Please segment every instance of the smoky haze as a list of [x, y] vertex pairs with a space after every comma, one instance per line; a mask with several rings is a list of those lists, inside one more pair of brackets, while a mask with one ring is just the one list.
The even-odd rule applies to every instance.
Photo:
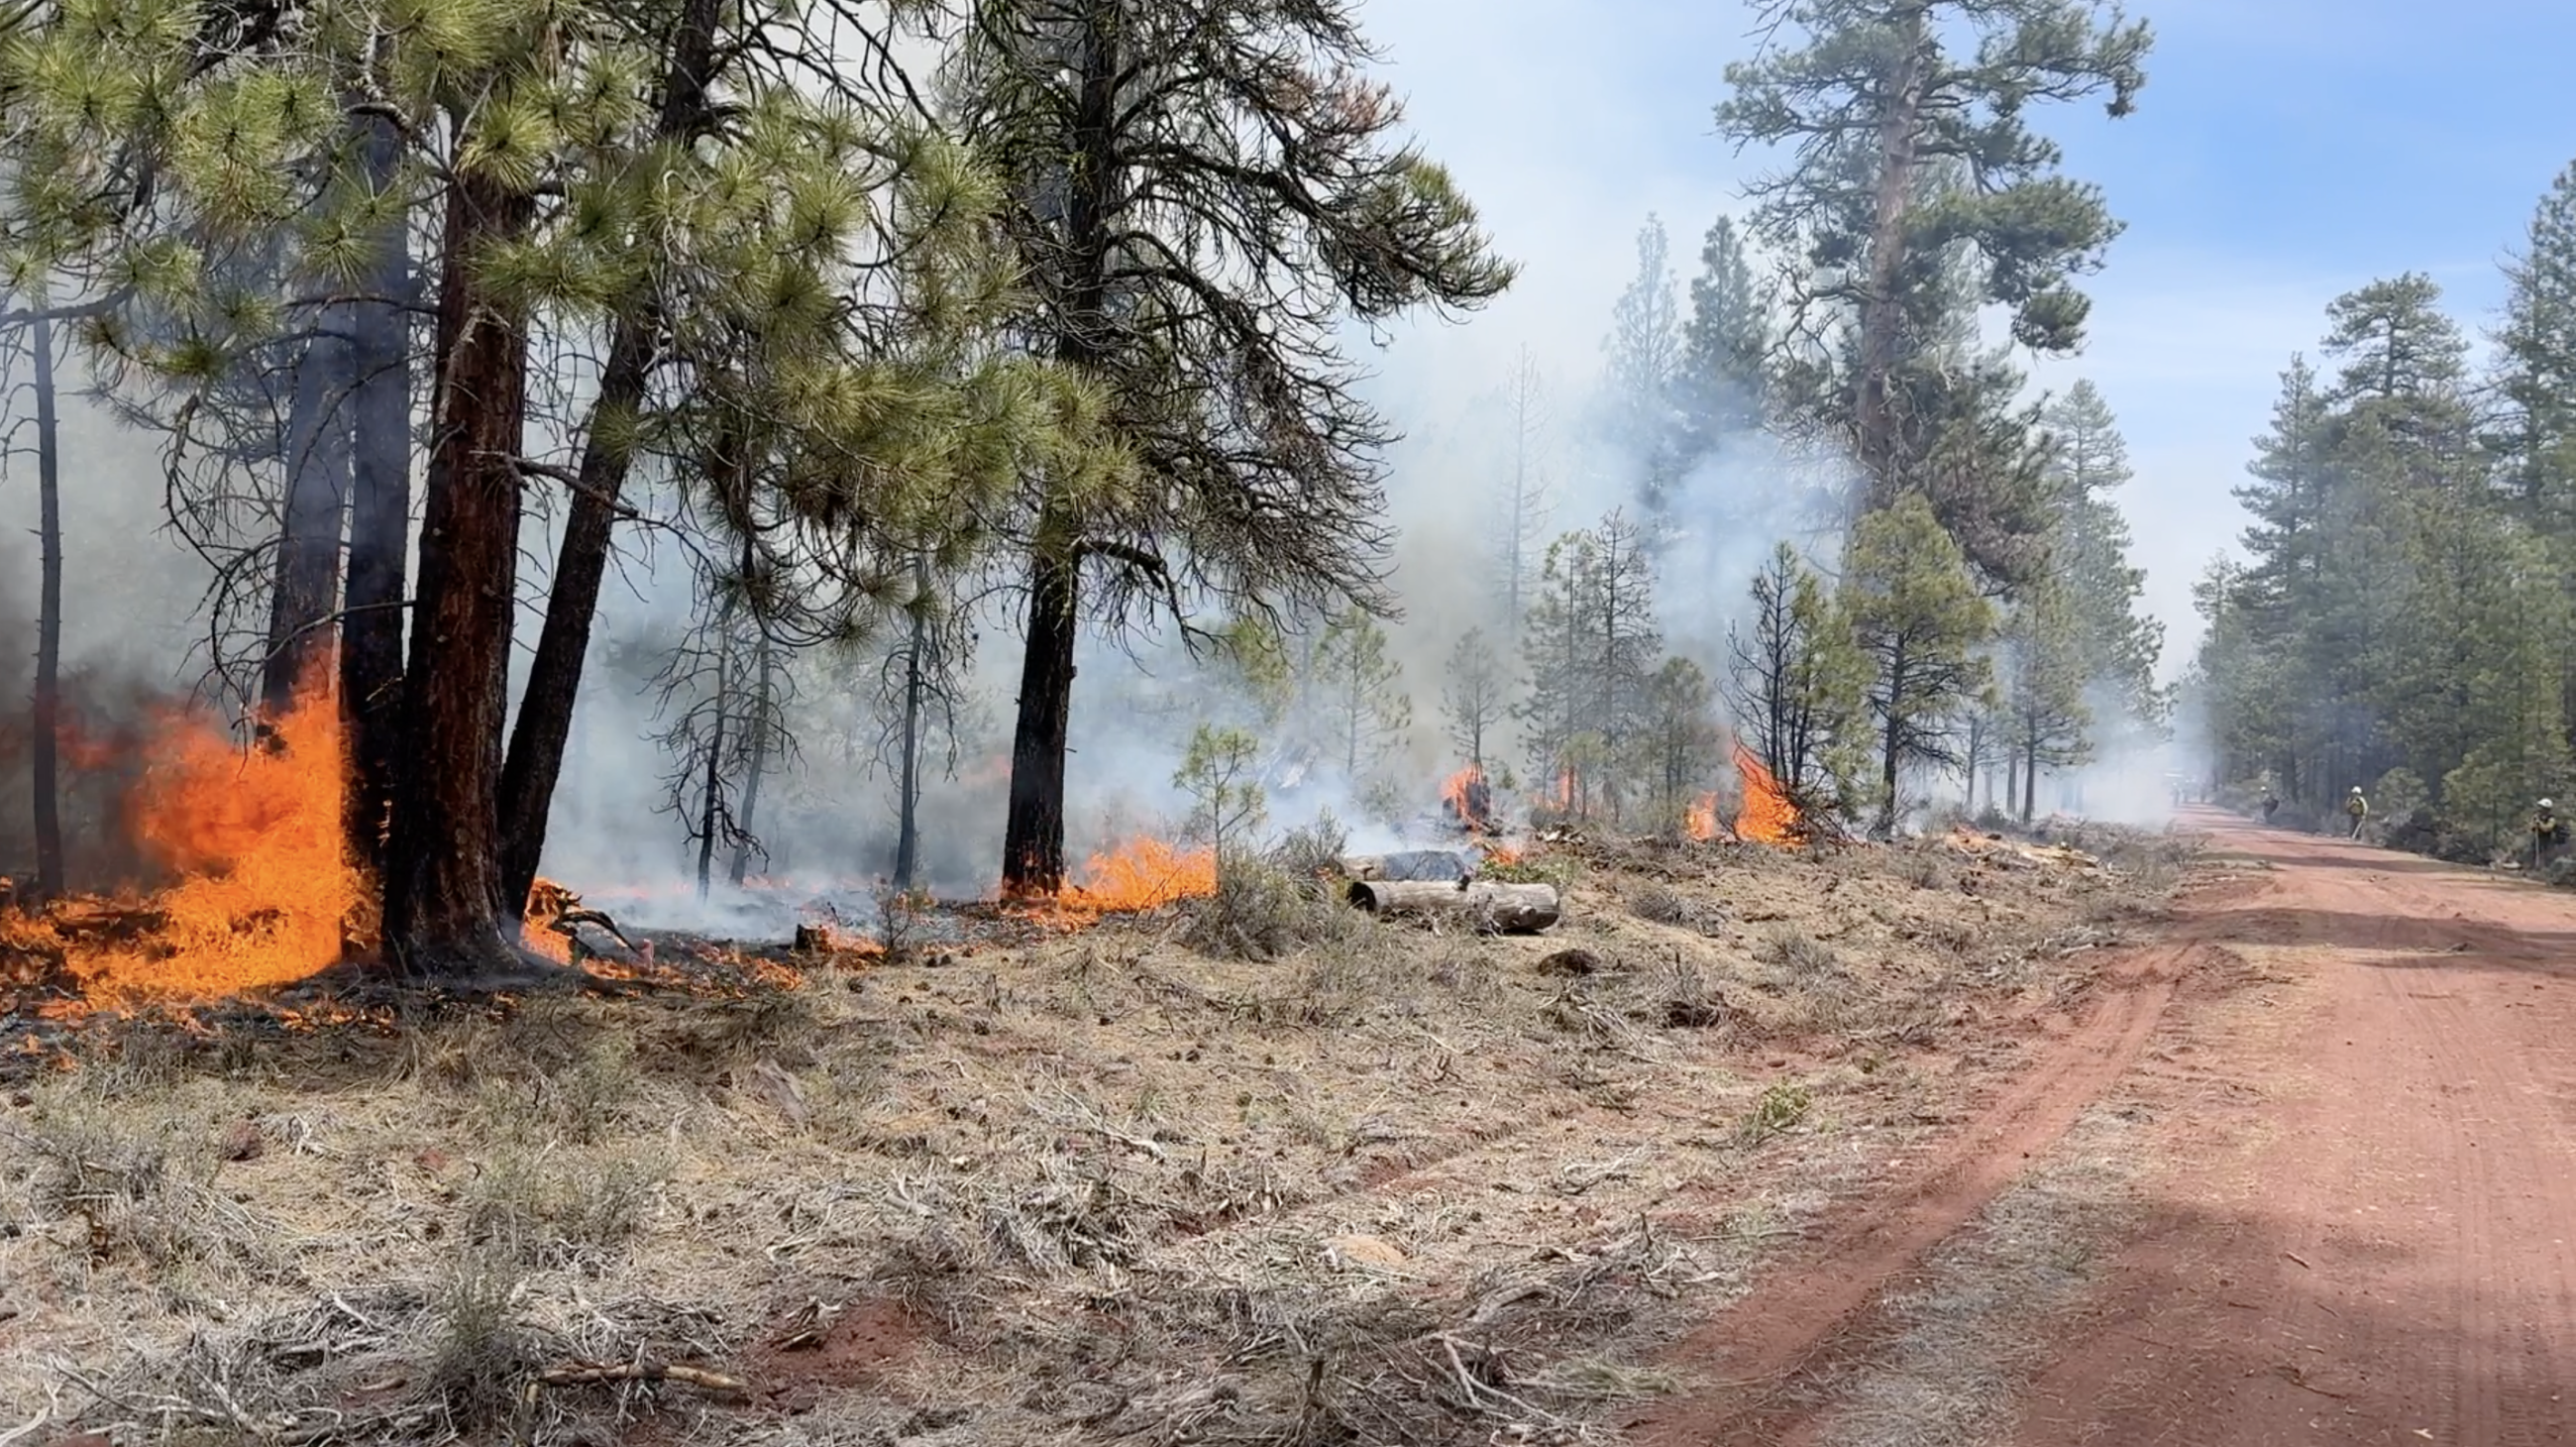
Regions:
[[[1387, 457], [1397, 545], [1389, 564], [1403, 611], [1389, 631], [1414, 723], [1383, 772], [1397, 781], [1401, 808], [1372, 807], [1361, 782], [1322, 764], [1273, 784], [1272, 828], [1333, 811], [1363, 844], [1394, 842], [1437, 807], [1439, 777], [1458, 764], [1441, 722], [1442, 665], [1461, 634], [1482, 627], [1517, 674], [1516, 620], [1500, 602], [1494, 519], [1514, 458], [1505, 392], [1523, 356], [1539, 378], [1547, 416], [1526, 462], [1545, 483], [1552, 536], [1637, 504], [1642, 468], [1600, 426], [1604, 342], [1616, 298], [1635, 276], [1637, 229], [1659, 214], [1673, 237], [1673, 284], [1685, 300], [1701, 233], [1721, 215], [1741, 215], [1740, 184], [1755, 170], [1708, 135], [1719, 61], [1747, 48], [1740, 5], [1640, 5], [1603, 26], [1526, 23], [1536, 7], [1381, 0], [1366, 12], [1427, 153], [1448, 163], [1523, 276], [1515, 290], [1468, 326], [1414, 319], [1349, 341], [1376, 369], [1368, 390], [1404, 436]], [[788, 916], [776, 890], [737, 892], [726, 886], [731, 851], [719, 848], [708, 904], [695, 899], [696, 854], [671, 803], [654, 670], [691, 624], [691, 571], [681, 550], [629, 529], [603, 604], [542, 869], [572, 887], [628, 900], [640, 923], [777, 934]], [[66, 672], [123, 678], [164, 694], [186, 693], [202, 677], [204, 564], [161, 525], [162, 465], [155, 440], [76, 400], [67, 402], [65, 436]], [[752, 874], [800, 892], [856, 900], [887, 872], [893, 849], [893, 785], [864, 696], [887, 638], [793, 661], [795, 750], [765, 785]], [[1068, 813], [1072, 860], [1134, 832], [1176, 832], [1188, 807], [1170, 777], [1191, 729], [1234, 708], [1220, 667], [1189, 653], [1168, 627], [1085, 642], [1074, 706]], [[1657, 592], [1665, 647], [1717, 675], [1752, 572], [1781, 538], [1817, 547], [1827, 532], [1818, 503], [1837, 466], [1760, 436], [1728, 438], [1675, 490]], [[984, 607], [951, 770], [935, 756], [922, 797], [924, 882], [945, 895], [987, 893], [997, 872], [1019, 643], [1015, 605], [1005, 597]], [[34, 505], [32, 459], [15, 459], [0, 492], [0, 690], [23, 699], [30, 675]], [[2122, 817], [2160, 818], [2182, 751], [2129, 749], [2065, 780], [2064, 800]], [[540, 507], [524, 534], [523, 597], [534, 598], [555, 544], [556, 507]], [[0, 791], [0, 869], [22, 868], [23, 768]], [[575, 416], [591, 384], [585, 364], [557, 358], [554, 409]], [[2163, 597], [2190, 559], [2148, 558]], [[523, 672], [539, 615], [523, 606], [515, 654]], [[2169, 617], [2168, 671], [2185, 648], [2189, 620]], [[1518, 728], [1506, 725], [1501, 754], [1519, 763]]]

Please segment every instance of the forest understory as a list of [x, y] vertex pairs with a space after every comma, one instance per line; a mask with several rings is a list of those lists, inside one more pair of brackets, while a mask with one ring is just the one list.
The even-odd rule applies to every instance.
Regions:
[[1610, 1441], [1656, 1399], [1706, 1386], [1671, 1344], [1738, 1298], [1782, 1250], [1945, 1138], [2085, 1001], [2103, 964], [2150, 930], [2197, 857], [2186, 838], [2086, 828], [2049, 849], [1959, 830], [1907, 844], [1799, 852], [1724, 843], [1556, 843], [1520, 866], [1563, 887], [1566, 919], [1546, 934], [1504, 937], [1311, 908], [1293, 950], [1265, 964], [1224, 961], [1182, 943], [1203, 901], [1036, 935], [730, 961], [729, 969], [529, 999], [385, 1004], [307, 984], [214, 1007], [15, 1021], [0, 1130], [0, 1430], [14, 1443], [1108, 1442]]

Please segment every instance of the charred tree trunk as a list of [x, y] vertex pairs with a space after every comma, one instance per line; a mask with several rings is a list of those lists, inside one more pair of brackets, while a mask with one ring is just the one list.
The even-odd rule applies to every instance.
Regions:
[[[585, 428], [584, 447], [529, 677], [510, 736], [501, 782], [503, 892], [506, 898], [523, 898], [541, 863], [552, 799], [560, 777], [622, 492], [631, 464], [633, 431], [657, 357], [658, 316], [648, 303], [621, 313], [613, 327], [598, 396]], [[721, 7], [718, 0], [687, 0], [675, 35], [657, 123], [657, 135], [666, 139], [690, 136], [705, 126]]]
[[759, 799], [768, 760], [768, 748], [772, 729], [777, 727], [773, 646], [765, 632], [756, 645], [756, 680], [753, 694], [742, 805], [736, 822], [735, 841], [729, 868], [729, 881], [736, 889], [745, 886]]
[[39, 901], [57, 898], [66, 889], [63, 841], [59, 811], [60, 661], [63, 568], [58, 426], [55, 383], [55, 362], [50, 319], [40, 314], [33, 322], [34, 380], [38, 432], [40, 580], [36, 674], [32, 706], [31, 773], [37, 873], [36, 896]]
[[722, 760], [726, 742], [730, 687], [729, 670], [725, 661], [720, 661], [711, 738], [708, 744], [698, 827], [699, 845], [696, 879], [698, 899], [704, 903], [710, 892], [713, 855], [721, 817]]
[[[1081, 551], [1075, 535], [1076, 522], [1052, 503], [1041, 518], [1031, 560], [1029, 604], [1000, 883], [1006, 895], [1053, 895], [1064, 883], [1066, 759], [1079, 620]], [[1084, 10], [1080, 46], [1081, 85], [1067, 169], [1066, 248], [1067, 287], [1057, 356], [1074, 369], [1089, 372], [1103, 363], [1100, 347], [1107, 293], [1109, 205], [1119, 181], [1118, 108], [1120, 53], [1107, 5], [1093, 5]]]
[[1905, 230], [1916, 177], [1926, 35], [1925, 8], [1917, 4], [1901, 22], [1899, 43], [1904, 49], [1888, 79], [1883, 112], [1878, 122], [1880, 162], [1870, 234], [1868, 284], [1860, 309], [1855, 430], [1863, 478], [1862, 511], [1874, 511], [1893, 502], [1900, 486], [1892, 380], [1901, 355], [1904, 308], [1897, 289], [1905, 257]]
[[[340, 657], [340, 689], [353, 775], [349, 789], [348, 824], [352, 858], [382, 871], [387, 813], [393, 793], [400, 725], [411, 492], [410, 304], [414, 293], [406, 227], [397, 221], [380, 238], [371, 298], [351, 307], [352, 409], [355, 435], [351, 461], [349, 543]], [[391, 119], [368, 118], [364, 152], [369, 184], [381, 190], [393, 185], [403, 143]]]
[[1026, 647], [1020, 684], [1002, 877], [1003, 893], [1013, 896], [1049, 896], [1061, 890], [1065, 874], [1065, 806], [1066, 760], [1078, 624], [1078, 559], [1065, 552], [1042, 551], [1033, 559]]
[[[326, 332], [306, 340], [292, 366], [293, 387], [284, 465], [287, 492], [274, 572], [261, 690], [261, 712], [272, 722], [293, 707], [297, 689], [319, 681], [332, 654], [340, 592], [342, 535], [352, 465], [349, 401], [344, 384], [350, 373], [348, 348], [342, 339]], [[328, 324], [341, 321], [335, 307]]]
[[389, 950], [413, 974], [466, 976], [507, 971], [519, 962], [510, 937], [520, 910], [501, 893], [497, 806], [521, 503], [515, 460], [521, 453], [527, 358], [525, 335], [481, 284], [476, 270], [490, 246], [524, 236], [533, 216], [533, 200], [485, 174], [467, 173], [450, 185], [442, 246], [439, 315], [441, 383], [420, 552], [419, 592], [403, 692], [402, 764], [388, 847], [384, 929]]
[[[929, 625], [923, 598], [917, 595], [912, 613], [905, 666], [903, 731], [899, 760], [898, 837], [892, 883], [899, 892], [912, 889], [918, 865], [918, 804], [920, 796], [919, 762], [925, 684], [924, 652], [928, 644]], [[916, 559], [916, 588], [926, 593], [928, 584], [926, 559]]]

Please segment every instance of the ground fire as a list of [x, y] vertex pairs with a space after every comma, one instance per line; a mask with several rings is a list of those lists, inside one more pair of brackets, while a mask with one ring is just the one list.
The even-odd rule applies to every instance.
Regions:
[[1216, 859], [1212, 849], [1188, 850], [1149, 836], [1138, 836], [1102, 853], [1092, 853], [1081, 872], [1081, 882], [1067, 887], [1050, 908], [1059, 919], [1083, 920], [1105, 914], [1148, 911], [1186, 899], [1210, 896], [1216, 891]]
[[245, 750], [203, 712], [170, 710], [158, 720], [145, 746], [148, 762], [129, 804], [129, 828], [149, 859], [176, 881], [154, 892], [56, 901], [34, 917], [0, 920], [0, 945], [58, 963], [60, 974], [92, 1001], [177, 1001], [215, 998], [305, 978], [339, 961], [351, 944], [372, 945], [371, 895], [346, 854], [342, 815], [345, 762], [337, 703], [327, 689], [315, 688], [269, 728], [261, 746]]

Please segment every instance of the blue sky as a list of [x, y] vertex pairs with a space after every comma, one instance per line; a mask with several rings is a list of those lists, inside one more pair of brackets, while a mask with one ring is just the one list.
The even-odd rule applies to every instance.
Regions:
[[[2037, 370], [2050, 386], [2091, 375], [2120, 414], [2139, 475], [2126, 496], [2153, 607], [2171, 625], [2168, 670], [2183, 663], [2197, 628], [2187, 603], [2191, 577], [2241, 526], [2231, 494], [2291, 352], [2314, 347], [2329, 299], [2375, 277], [2422, 269], [2443, 284], [2462, 323], [2482, 333], [2503, 296], [2499, 265], [2517, 245], [2539, 194], [2576, 154], [2576, 5], [2474, 0], [2154, 0], [2130, 6], [2159, 36], [2138, 114], [2114, 124], [2095, 107], [2054, 111], [2041, 122], [2066, 145], [2069, 173], [2101, 184], [2127, 229], [2091, 286], [2097, 305], [2087, 353]], [[1590, 380], [1610, 304], [1632, 270], [1633, 235], [1649, 210], [1663, 214], [1684, 263], [1713, 215], [1740, 209], [1739, 185], [1761, 165], [1712, 135], [1724, 63], [1749, 53], [1749, 16], [1742, 4], [1643, 0], [1573, 7], [1519, 0], [1363, 0], [1363, 12], [1427, 151], [1450, 164], [1526, 274], [1516, 294], [1463, 327], [1408, 326], [1380, 360], [1391, 403], [1409, 426], [1432, 426], [1490, 381], [1518, 345], [1529, 345], [1569, 392]]]

